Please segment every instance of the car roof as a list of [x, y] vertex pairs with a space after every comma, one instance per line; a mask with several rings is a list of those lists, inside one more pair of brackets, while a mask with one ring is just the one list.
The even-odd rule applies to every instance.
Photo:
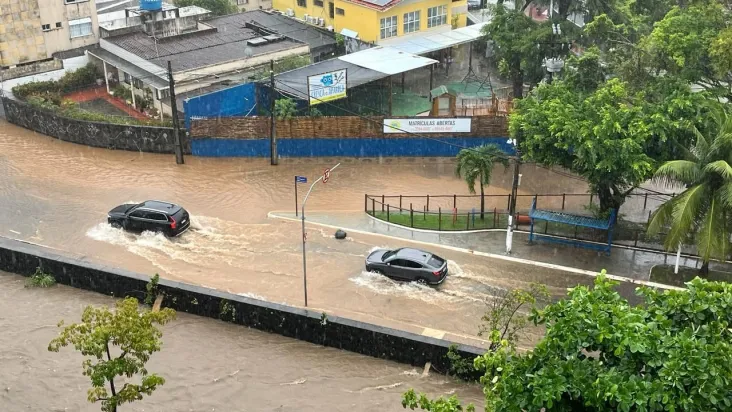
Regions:
[[409, 259], [417, 262], [426, 263], [432, 255], [431, 253], [416, 249], [410, 248], [401, 248], [396, 252], [396, 257]]
[[167, 214], [174, 214], [182, 208], [177, 205], [172, 203], [154, 200], [149, 200], [140, 204], [137, 208], [142, 208], [156, 211], [161, 212]]

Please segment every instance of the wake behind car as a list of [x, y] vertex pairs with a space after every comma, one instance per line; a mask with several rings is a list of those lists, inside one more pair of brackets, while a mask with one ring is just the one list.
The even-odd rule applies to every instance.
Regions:
[[425, 284], [436, 285], [442, 283], [448, 274], [447, 261], [438, 256], [431, 253], [416, 249], [408, 248], [402, 248], [393, 250], [379, 249], [369, 254], [366, 259], [366, 270], [370, 272], [376, 272], [397, 280], [414, 281]]
[[160, 232], [168, 236], [173, 237], [178, 236], [190, 228], [190, 217], [187, 211], [180, 206], [175, 204], [161, 201], [150, 200], [137, 204], [124, 204], [116, 207], [108, 213], [108, 223], [117, 228], [122, 228], [128, 231], [138, 232], [147, 231]]

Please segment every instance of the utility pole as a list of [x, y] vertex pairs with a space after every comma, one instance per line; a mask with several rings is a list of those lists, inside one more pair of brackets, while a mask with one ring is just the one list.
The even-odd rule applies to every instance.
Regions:
[[275, 124], [275, 88], [274, 65], [274, 60], [270, 60], [270, 65], [270, 125], [270, 141], [271, 161], [271, 165], [277, 165], [278, 163], [277, 146]]
[[168, 70], [169, 86], [170, 95], [173, 124], [174, 146], [176, 158], [176, 164], [184, 164], [183, 150], [180, 135], [180, 127], [179, 123], [175, 90], [175, 84], [170, 60], [167, 63]]
[[513, 231], [516, 223], [514, 221], [516, 210], [517, 198], [520, 175], [520, 153], [518, 143], [518, 138], [513, 141], [515, 149], [514, 168], [512, 188], [510, 198], [509, 212], [506, 242], [506, 252], [511, 254], [512, 246]]

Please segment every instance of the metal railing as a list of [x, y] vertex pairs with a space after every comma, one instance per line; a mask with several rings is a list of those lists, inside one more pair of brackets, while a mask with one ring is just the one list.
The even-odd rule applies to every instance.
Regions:
[[[415, 229], [434, 230], [448, 232], [496, 229], [507, 229], [511, 195], [484, 195], [485, 211], [481, 217], [480, 206], [480, 195], [366, 195], [364, 197], [364, 211], [375, 218], [389, 223]], [[653, 193], [635, 193], [628, 196], [626, 203], [631, 203], [633, 213], [641, 219], [631, 220], [619, 219], [613, 231], [613, 244], [658, 252], [666, 252], [662, 244], [664, 233], [649, 238], [646, 227], [652, 212], [664, 200], [672, 196]], [[530, 220], [528, 216], [532, 199], [536, 196], [541, 209], [550, 210], [561, 210], [576, 214], [588, 214], [589, 205], [597, 205], [597, 197], [590, 194], [517, 195], [516, 219], [520, 230], [528, 230]], [[568, 239], [603, 243], [607, 242], [607, 231], [553, 222], [541, 221], [536, 223], [534, 229], [536, 233]], [[683, 253], [689, 256], [696, 256], [696, 249], [692, 246], [684, 246]]]

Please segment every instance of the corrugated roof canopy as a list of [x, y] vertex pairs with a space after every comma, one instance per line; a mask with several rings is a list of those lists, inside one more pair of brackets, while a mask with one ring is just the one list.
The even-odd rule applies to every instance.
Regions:
[[420, 55], [466, 43], [477, 40], [481, 37], [481, 30], [487, 23], [478, 23], [470, 26], [438, 33], [427, 33], [411, 35], [405, 38], [400, 38], [380, 42], [379, 44], [408, 53]]
[[347, 69], [347, 88], [352, 88], [397, 74], [433, 64], [438, 62], [434, 60], [406, 53], [393, 49], [379, 46], [374, 48], [354, 53], [334, 59], [327, 60], [287, 72], [275, 75], [278, 90], [307, 101], [309, 97], [307, 81], [308, 76], [322, 74], [338, 70]]
[[373, 48], [339, 57], [340, 60], [383, 73], [387, 75], [392, 75], [408, 71], [438, 63], [438, 61], [402, 51], [389, 47], [378, 46]]

